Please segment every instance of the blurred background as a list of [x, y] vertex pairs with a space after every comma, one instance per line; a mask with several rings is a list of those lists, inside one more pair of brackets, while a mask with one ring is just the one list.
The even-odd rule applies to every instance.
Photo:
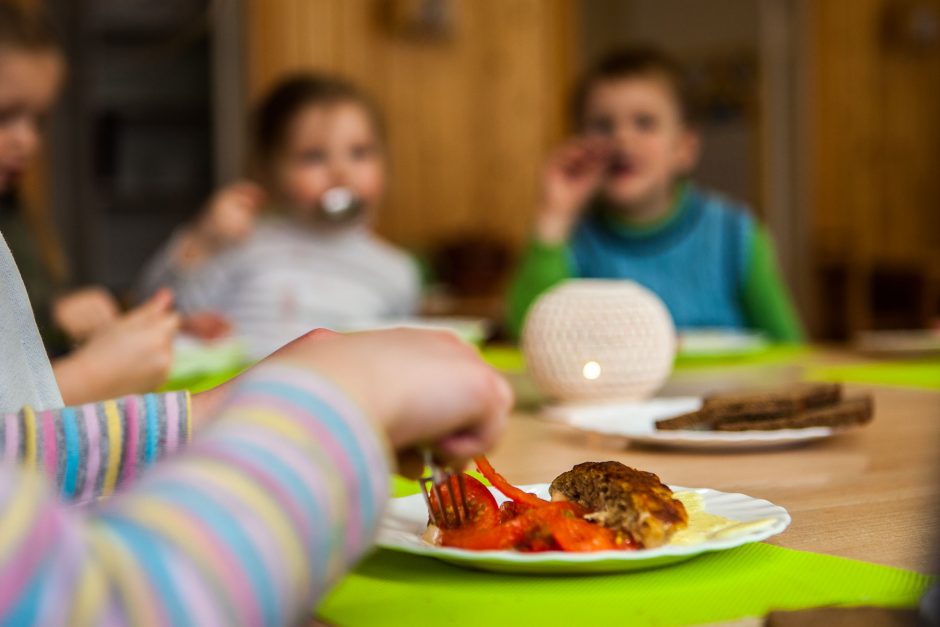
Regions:
[[69, 84], [51, 125], [46, 155], [28, 183], [29, 202], [52, 212], [74, 280], [128, 290], [144, 262], [176, 226], [196, 213], [212, 189], [243, 174], [245, 116], [256, 98], [284, 74], [300, 68], [325, 69], [351, 77], [373, 93], [387, 116], [391, 153], [391, 188], [377, 230], [426, 260], [437, 282], [426, 305], [430, 313], [502, 317], [504, 287], [515, 257], [527, 237], [542, 158], [568, 131], [565, 96], [578, 70], [613, 45], [650, 42], [673, 53], [690, 66], [697, 96], [705, 111], [705, 153], [696, 177], [704, 184], [749, 202], [774, 235], [784, 273], [814, 339], [843, 341], [869, 329], [930, 328], [940, 315], [940, 0], [310, 0], [32, 0], [47, 6], [65, 39], [70, 61]]

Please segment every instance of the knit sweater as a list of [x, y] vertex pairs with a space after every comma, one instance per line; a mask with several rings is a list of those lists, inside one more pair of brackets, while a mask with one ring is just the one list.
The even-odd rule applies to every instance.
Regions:
[[148, 294], [165, 285], [174, 289], [177, 306], [184, 312], [211, 310], [225, 315], [233, 324], [235, 333], [245, 340], [252, 357], [261, 358], [292, 339], [316, 327], [342, 329], [366, 326], [390, 319], [399, 319], [414, 314], [418, 304], [420, 284], [416, 265], [406, 254], [381, 240], [362, 225], [327, 233], [320, 232], [285, 218], [269, 217], [259, 223], [246, 241], [227, 249], [195, 268], [182, 269], [174, 261], [175, 241], [171, 241], [148, 265], [143, 277], [141, 293]]
[[645, 227], [630, 226], [599, 209], [588, 212], [566, 244], [553, 246], [534, 241], [526, 253], [511, 288], [509, 298], [510, 328], [519, 335], [528, 308], [544, 291], [569, 278], [631, 279], [650, 289], [663, 299], [679, 330], [717, 328], [731, 330], [756, 329], [778, 342], [800, 342], [803, 338], [803, 331], [777, 267], [769, 238], [746, 210], [716, 195], [706, 194], [689, 185], [683, 189], [671, 214], [660, 223]]

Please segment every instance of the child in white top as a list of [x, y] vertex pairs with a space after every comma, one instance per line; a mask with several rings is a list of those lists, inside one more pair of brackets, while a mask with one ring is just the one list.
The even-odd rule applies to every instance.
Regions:
[[[259, 184], [243, 181], [218, 191], [197, 221], [181, 230], [147, 268], [143, 288], [147, 294], [166, 284], [173, 288], [179, 308], [184, 312], [213, 311], [228, 318], [256, 356], [261, 356], [313, 326], [347, 328], [413, 315], [419, 296], [419, 278], [414, 262], [404, 253], [372, 234], [369, 224], [382, 199], [387, 174], [382, 125], [376, 108], [356, 87], [337, 79], [304, 73], [282, 82], [263, 100], [255, 115], [253, 132], [254, 172]], [[326, 192], [339, 187], [348, 190], [365, 209], [352, 221], [334, 223], [325, 219], [320, 207]]]

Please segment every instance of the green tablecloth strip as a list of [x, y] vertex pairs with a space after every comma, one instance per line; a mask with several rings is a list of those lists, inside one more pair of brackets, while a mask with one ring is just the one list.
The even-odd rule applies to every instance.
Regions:
[[251, 365], [237, 366], [227, 368], [216, 372], [195, 374], [187, 377], [172, 377], [162, 386], [161, 391], [172, 391], [187, 390], [194, 394], [210, 389], [228, 381], [236, 376], [250, 366]]
[[674, 367], [678, 370], [732, 366], [781, 365], [796, 363], [812, 354], [811, 348], [805, 345], [796, 345], [780, 344], [778, 345], [770, 345], [759, 350], [735, 354], [731, 353], [719, 353], [711, 354], [697, 353], [691, 354], [680, 351], [677, 355]]
[[382, 550], [370, 556], [335, 588], [316, 612], [324, 621], [339, 625], [533, 625], [587, 624], [648, 625], [689, 625], [761, 616], [774, 609], [800, 609], [828, 605], [854, 606], [913, 607], [932, 581], [928, 576], [898, 569], [758, 543], [719, 553], [708, 554], [671, 567], [618, 575], [549, 577], [508, 575], [470, 571], [430, 559]]
[[[812, 353], [811, 349], [804, 345], [771, 345], [760, 350], [735, 354], [724, 353], [706, 354], [701, 353], [689, 354], [680, 352], [676, 357], [675, 368], [679, 370], [699, 368], [708, 368], [739, 365], [744, 366], [794, 363]], [[521, 351], [517, 347], [505, 346], [488, 346], [481, 349], [481, 355], [493, 367], [504, 372], [515, 373], [525, 371], [525, 361]]]
[[508, 373], [517, 373], [525, 371], [525, 361], [521, 350], [515, 346], [496, 345], [481, 347], [480, 352], [484, 360], [495, 369]]
[[824, 381], [835, 381], [866, 384], [940, 390], [940, 360], [934, 359], [925, 360], [891, 361], [852, 365], [812, 368], [805, 374], [808, 379]]

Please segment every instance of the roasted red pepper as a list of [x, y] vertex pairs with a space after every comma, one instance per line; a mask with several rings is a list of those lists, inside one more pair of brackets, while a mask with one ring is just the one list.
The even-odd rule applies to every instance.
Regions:
[[[465, 475], [465, 491], [470, 509], [470, 519], [456, 528], [442, 529], [441, 545], [473, 550], [513, 550], [531, 552], [559, 550], [576, 552], [631, 549], [636, 547], [611, 530], [583, 518], [589, 512], [579, 505], [568, 501], [554, 502], [546, 501], [513, 486], [494, 470], [484, 457], [475, 460], [481, 472], [498, 490], [511, 499], [497, 508], [496, 503], [488, 489], [469, 475]], [[456, 479], [448, 486], [441, 486], [442, 490], [457, 489]], [[445, 495], [444, 500], [450, 502], [449, 496]], [[436, 495], [432, 497], [436, 505]]]
[[485, 456], [478, 456], [474, 460], [479, 470], [490, 483], [507, 497], [517, 502], [537, 507], [547, 504], [548, 502], [532, 494], [525, 492], [509, 483], [507, 480], [494, 470]]
[[[479, 529], [484, 529], [494, 527], [500, 522], [500, 515], [496, 500], [488, 488], [472, 476], [464, 474], [464, 494], [466, 498], [469, 520], [461, 520], [461, 528], [468, 527]], [[448, 520], [452, 521], [456, 519], [453, 509], [455, 499], [451, 497], [451, 492], [457, 497], [456, 502], [460, 500], [460, 489], [458, 479], [455, 474], [448, 483], [439, 486], [445, 506], [445, 515]], [[436, 491], [432, 490], [430, 498], [435, 511], [441, 512]]]

